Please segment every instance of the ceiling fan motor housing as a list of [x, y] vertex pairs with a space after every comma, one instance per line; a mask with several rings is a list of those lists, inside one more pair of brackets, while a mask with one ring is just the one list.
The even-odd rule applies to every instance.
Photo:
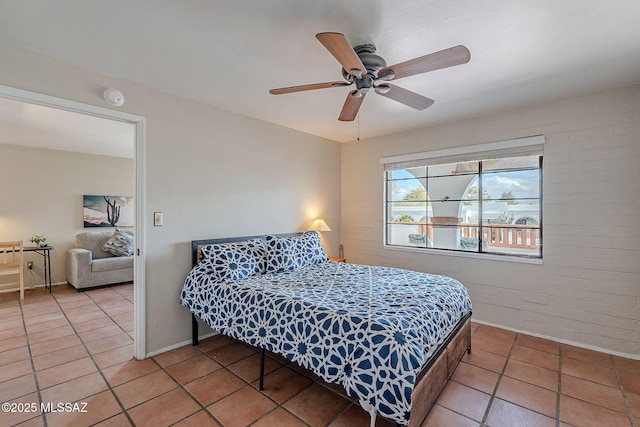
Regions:
[[[386, 62], [383, 58], [376, 54], [376, 47], [372, 44], [362, 44], [364, 45], [359, 45], [353, 48], [364, 66], [368, 74], [371, 74], [374, 78], [377, 77], [377, 72], [381, 69], [387, 66]], [[344, 78], [349, 81], [353, 81], [354, 79], [353, 75], [348, 72], [343, 68], [342, 73]]]

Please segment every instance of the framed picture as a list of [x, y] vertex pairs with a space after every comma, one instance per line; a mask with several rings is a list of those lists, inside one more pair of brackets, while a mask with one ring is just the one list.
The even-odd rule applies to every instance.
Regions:
[[119, 196], [89, 195], [83, 195], [83, 219], [85, 228], [96, 227], [132, 227], [134, 224], [134, 210], [133, 197]]

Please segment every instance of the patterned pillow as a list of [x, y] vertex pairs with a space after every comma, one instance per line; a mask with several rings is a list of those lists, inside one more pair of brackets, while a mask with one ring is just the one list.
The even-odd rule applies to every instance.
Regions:
[[267, 254], [267, 265], [266, 272], [269, 273], [295, 270], [299, 268], [298, 255], [299, 237], [285, 237], [281, 238], [271, 235], [265, 236], [265, 243]]
[[298, 247], [298, 264], [302, 267], [309, 265], [317, 264], [329, 260], [321, 244], [319, 234], [315, 231], [310, 231], [305, 233], [299, 238]]
[[133, 236], [130, 232], [116, 228], [114, 232], [112, 237], [110, 238], [103, 244], [102, 249], [103, 251], [108, 252], [116, 256], [131, 256], [133, 253], [134, 244], [133, 240]]
[[201, 262], [210, 266], [211, 271], [220, 282], [232, 282], [246, 278], [256, 274], [264, 273], [266, 266], [266, 252], [264, 247], [259, 239], [236, 243], [225, 243], [208, 245], [202, 248], [202, 252], [205, 259]]
[[310, 265], [327, 261], [328, 258], [320, 242], [319, 234], [315, 231], [310, 231], [298, 236], [279, 238], [275, 236], [266, 236], [267, 260], [267, 272], [278, 272], [295, 270]]
[[201, 247], [201, 251], [202, 259], [209, 258], [215, 255], [216, 252], [221, 248], [233, 246], [246, 246], [256, 251], [257, 255], [261, 255], [266, 255], [266, 250], [261, 239], [257, 238], [244, 241], [221, 243], [211, 244]]

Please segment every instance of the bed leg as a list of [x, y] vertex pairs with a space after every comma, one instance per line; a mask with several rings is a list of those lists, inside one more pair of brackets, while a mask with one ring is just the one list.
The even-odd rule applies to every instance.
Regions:
[[195, 346], [199, 344], [198, 331], [198, 321], [195, 315], [192, 312], [192, 345]]
[[265, 353], [265, 349], [263, 348], [261, 349], [260, 362], [260, 371], [259, 386], [259, 390], [262, 391], [264, 387], [264, 369]]
[[467, 354], [471, 354], [471, 346], [470, 344], [467, 348]]

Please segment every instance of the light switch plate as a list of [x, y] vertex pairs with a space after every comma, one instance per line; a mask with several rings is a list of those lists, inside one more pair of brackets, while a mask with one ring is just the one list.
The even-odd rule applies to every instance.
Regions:
[[161, 212], [154, 212], [154, 226], [163, 226], [163, 213]]

